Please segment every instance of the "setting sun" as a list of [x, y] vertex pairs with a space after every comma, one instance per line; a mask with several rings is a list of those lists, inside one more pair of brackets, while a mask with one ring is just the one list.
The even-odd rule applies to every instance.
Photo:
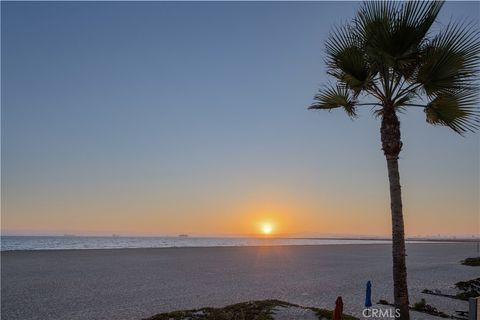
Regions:
[[262, 227], [262, 232], [265, 234], [271, 234], [273, 230], [273, 229], [272, 225], [267, 223], [268, 224], [263, 224]]

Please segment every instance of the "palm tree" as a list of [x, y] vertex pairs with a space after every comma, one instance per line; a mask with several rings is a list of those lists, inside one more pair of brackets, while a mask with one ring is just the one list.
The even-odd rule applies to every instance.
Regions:
[[412, 107], [423, 108], [428, 124], [447, 126], [461, 135], [479, 128], [480, 114], [476, 107], [480, 48], [479, 34], [474, 23], [452, 22], [433, 35], [431, 29], [444, 2], [430, 2], [384, 2], [370, 1], [363, 4], [351, 22], [334, 28], [326, 42], [327, 68], [335, 83], [325, 86], [314, 98], [314, 102], [308, 109], [326, 109], [343, 108], [350, 117], [355, 118], [359, 107], [366, 106], [373, 107], [375, 115], [381, 119], [381, 137], [382, 149], [386, 158], [390, 188], [394, 293], [395, 306], [400, 310], [400, 319], [409, 320], [405, 241], [398, 159], [402, 146], [399, 120], [396, 114]]

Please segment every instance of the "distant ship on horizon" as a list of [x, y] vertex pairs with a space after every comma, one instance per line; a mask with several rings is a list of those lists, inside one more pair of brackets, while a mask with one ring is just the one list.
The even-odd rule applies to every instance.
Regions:
[[177, 236], [180, 238], [188, 238], [189, 237], [188, 234], [181, 234]]

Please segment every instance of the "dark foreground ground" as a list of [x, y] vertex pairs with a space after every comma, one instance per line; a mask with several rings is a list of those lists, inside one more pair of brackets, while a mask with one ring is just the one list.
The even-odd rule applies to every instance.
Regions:
[[[136, 249], [1, 252], [1, 319], [17, 320], [42, 319], [142, 319], [161, 312], [210, 306], [216, 307], [249, 300], [278, 299], [302, 305], [333, 309], [336, 296], [342, 294], [346, 312], [361, 317], [366, 281], [371, 280], [373, 284], [373, 300], [386, 299], [392, 302], [390, 245], [333, 245], [311, 246], [259, 247]], [[455, 282], [479, 277], [478, 268], [460, 265], [460, 260], [476, 254], [476, 245], [472, 243], [408, 244], [409, 283], [412, 303], [425, 297], [429, 303], [450, 314], [455, 310], [468, 309], [465, 302], [420, 294], [424, 288], [448, 290]], [[413, 319], [423, 319], [422, 314], [417, 314]]]

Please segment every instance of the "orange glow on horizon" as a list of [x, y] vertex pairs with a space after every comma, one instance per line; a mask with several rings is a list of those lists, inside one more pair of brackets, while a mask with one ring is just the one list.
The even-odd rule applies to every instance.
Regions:
[[[174, 236], [181, 234], [188, 234], [193, 236], [287, 237], [342, 235], [376, 235], [389, 236], [391, 228], [388, 207], [388, 200], [380, 201], [376, 198], [372, 199], [364, 195], [352, 196], [352, 201], [344, 201], [343, 197], [332, 195], [330, 197], [320, 196], [311, 197], [293, 192], [273, 192], [274, 186], [263, 190], [255, 190], [254, 195], [233, 197], [215, 198], [210, 201], [194, 198], [184, 201], [177, 199], [166, 199], [160, 203], [158, 199], [146, 193], [137, 199], [127, 197], [115, 198], [101, 197], [78, 203], [75, 197], [66, 197], [64, 201], [43, 203], [26, 201], [10, 202], [4, 215], [2, 211], [2, 231], [7, 234], [37, 234], [41, 235], [60, 234], [91, 235]], [[406, 229], [409, 235], [456, 234], [474, 233], [472, 221], [474, 217], [474, 211], [467, 206], [461, 209], [463, 216], [450, 221], [450, 207], [436, 207], [432, 213], [431, 204], [412, 204], [411, 212], [422, 212], [418, 215], [410, 215], [406, 221]]]

